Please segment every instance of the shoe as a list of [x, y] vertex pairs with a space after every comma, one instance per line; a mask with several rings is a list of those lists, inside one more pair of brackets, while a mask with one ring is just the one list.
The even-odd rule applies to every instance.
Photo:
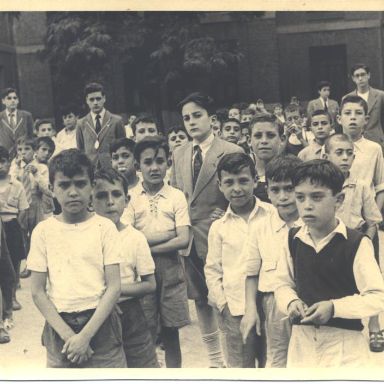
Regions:
[[12, 301], [12, 309], [15, 311], [20, 310], [22, 307], [20, 303], [14, 298]]
[[0, 328], [0, 344], [2, 344], [9, 343], [10, 341], [10, 337], [8, 333], [4, 328]]
[[14, 327], [14, 322], [13, 318], [7, 318], [5, 319], [4, 320], [4, 326], [5, 330], [9, 331], [11, 329]]
[[31, 273], [31, 271], [26, 268], [21, 272], [20, 273], [20, 278], [26, 278], [30, 277]]
[[382, 331], [376, 332], [371, 332], [369, 333], [370, 339], [369, 345], [370, 347], [370, 351], [373, 352], [383, 352], [384, 350], [384, 334], [383, 329]]

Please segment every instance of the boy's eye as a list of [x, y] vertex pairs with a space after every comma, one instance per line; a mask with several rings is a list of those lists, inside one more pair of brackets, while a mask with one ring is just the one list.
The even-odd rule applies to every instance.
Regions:
[[315, 201], [321, 201], [323, 197], [322, 195], [316, 194], [312, 196], [312, 199]]
[[172, 142], [176, 140], [176, 137], [172, 137], [171, 136], [170, 141], [172, 141]]
[[117, 161], [118, 161], [118, 156], [116, 155], [112, 155], [112, 160]]
[[304, 196], [302, 195], [296, 195], [295, 198], [296, 196], [296, 200], [300, 201], [298, 202], [303, 202], [304, 200]]
[[257, 139], [261, 139], [262, 138], [262, 134], [260, 133], [256, 133], [252, 136]]
[[142, 128], [138, 130], [138, 133], [142, 133], [141, 134], [145, 133], [145, 129]]
[[113, 191], [112, 194], [113, 197], [118, 198], [122, 197], [123, 195], [124, 194], [120, 191]]
[[79, 181], [75, 181], [74, 184], [76, 188], [85, 188], [83, 187], [87, 186], [88, 182], [85, 180], [81, 180]]
[[190, 119], [190, 117], [188, 116], [183, 116], [183, 120], [185, 121], [189, 121]]
[[128, 153], [124, 153], [120, 156], [124, 159], [128, 159], [130, 156], [130, 154]]
[[164, 159], [160, 158], [161, 159], [156, 159], [156, 163], [159, 165], [161, 165], [166, 161]]
[[272, 194], [277, 194], [279, 191], [280, 190], [276, 187], [272, 187], [271, 189], [270, 187], [270, 192], [274, 193]]
[[287, 186], [284, 188], [285, 192], [286, 192], [290, 193], [294, 191], [294, 187], [292, 186]]
[[70, 184], [69, 182], [59, 182], [58, 184], [59, 188], [60, 188], [64, 190], [69, 188]]
[[98, 192], [95, 194], [95, 198], [99, 200], [106, 199], [108, 196], [107, 192]]
[[268, 139], [272, 139], [276, 137], [276, 134], [271, 132], [269, 132], [268, 131], [267, 136]]

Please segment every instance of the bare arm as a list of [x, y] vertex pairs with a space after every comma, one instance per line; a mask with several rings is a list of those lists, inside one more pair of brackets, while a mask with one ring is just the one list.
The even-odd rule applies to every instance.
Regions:
[[188, 226], [181, 226], [176, 228], [176, 237], [173, 238], [165, 242], [161, 243], [157, 245], [151, 246], [151, 251], [154, 253], [163, 253], [172, 251], [176, 251], [187, 247], [189, 243], [189, 239], [190, 227]]
[[167, 242], [172, 239], [176, 238], [177, 235], [175, 230], [166, 231], [162, 232], [150, 232], [148, 231], [144, 228], [142, 232], [146, 238], [149, 245], [150, 247], [155, 246], [159, 244]]
[[156, 281], [153, 273], [149, 275], [140, 276], [141, 280], [142, 281], [128, 284], [122, 284], [121, 289], [121, 296], [132, 297], [142, 297], [146, 295], [155, 291], [156, 289]]
[[384, 203], [384, 190], [381, 191], [376, 194], [376, 203], [380, 211], [383, 209]]

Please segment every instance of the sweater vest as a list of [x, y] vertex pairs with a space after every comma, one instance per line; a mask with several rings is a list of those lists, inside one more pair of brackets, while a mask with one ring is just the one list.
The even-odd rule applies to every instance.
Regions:
[[[293, 263], [295, 284], [298, 296], [308, 307], [318, 302], [341, 298], [349, 295], [359, 294], [356, 284], [353, 272], [353, 265], [355, 256], [363, 235], [354, 229], [347, 228], [347, 240], [342, 234], [336, 233], [329, 243], [318, 253], [310, 246], [306, 244], [299, 239], [294, 237], [300, 228], [290, 228], [289, 235], [289, 248]], [[361, 320], [357, 319], [348, 319], [333, 317], [324, 325], [351, 330], [362, 330], [363, 326]]]

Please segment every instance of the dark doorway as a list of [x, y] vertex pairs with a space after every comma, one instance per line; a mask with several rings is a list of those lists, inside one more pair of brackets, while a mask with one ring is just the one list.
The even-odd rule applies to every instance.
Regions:
[[311, 87], [310, 93], [314, 98], [318, 97], [317, 88], [317, 83], [322, 80], [326, 80], [330, 81], [332, 85], [331, 90], [331, 98], [340, 101], [341, 97], [347, 93], [347, 70], [346, 45], [336, 45], [332, 46], [309, 47], [310, 65]]

